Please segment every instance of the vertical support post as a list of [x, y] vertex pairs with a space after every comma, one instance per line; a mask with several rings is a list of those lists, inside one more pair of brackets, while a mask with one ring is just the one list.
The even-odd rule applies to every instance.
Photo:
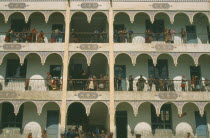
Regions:
[[62, 101], [60, 111], [61, 109], [61, 120], [60, 129], [60, 133], [64, 133], [66, 124], [66, 116], [67, 112], [66, 103], [67, 87], [68, 71], [69, 49], [69, 39], [70, 33], [69, 35], [70, 27], [70, 6], [68, 1], [66, 1], [66, 8], [65, 25], [65, 43], [63, 63], [63, 75], [62, 92]]
[[110, 132], [113, 132], [114, 134], [115, 128], [115, 114], [114, 97], [114, 49], [113, 32], [113, 18], [114, 20], [113, 15], [113, 10], [111, 0], [109, 2], [109, 62], [110, 60], [109, 68], [110, 76], [109, 74], [110, 82], [110, 100], [109, 104], [110, 103], [109, 107], [110, 113]]

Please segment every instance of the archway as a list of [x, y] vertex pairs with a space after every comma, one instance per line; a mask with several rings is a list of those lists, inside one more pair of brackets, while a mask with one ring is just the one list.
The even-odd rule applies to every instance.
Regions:
[[91, 107], [90, 111], [90, 115], [88, 117], [89, 127], [88, 131], [91, 132], [101, 133], [102, 130], [106, 132], [104, 133], [108, 133], [109, 131], [109, 111], [107, 105], [102, 102], [98, 102], [94, 103]]
[[85, 106], [82, 103], [76, 102], [71, 104], [70, 105], [68, 108], [67, 115], [68, 113], [67, 118], [67, 125], [66, 127], [68, 128], [75, 129], [75, 127], [77, 127], [84, 132], [87, 132], [88, 130], [88, 118], [86, 112]]

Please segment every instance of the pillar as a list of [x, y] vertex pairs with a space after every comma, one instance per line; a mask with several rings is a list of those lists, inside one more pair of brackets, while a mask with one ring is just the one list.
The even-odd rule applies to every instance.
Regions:
[[65, 25], [65, 37], [64, 50], [63, 67], [63, 77], [62, 94], [62, 101], [60, 111], [61, 109], [61, 120], [60, 129], [60, 133], [64, 133], [66, 124], [66, 117], [67, 113], [66, 102], [67, 89], [68, 73], [68, 67], [69, 53], [68, 55], [69, 51], [69, 39], [70, 33], [69, 35], [70, 25], [70, 6], [67, 0], [66, 4], [66, 8]]
[[114, 97], [114, 49], [113, 32], [113, 10], [111, 1], [109, 1], [109, 59], [110, 63], [109, 64], [110, 80], [110, 100], [109, 104], [110, 103], [109, 108], [110, 112], [109, 110], [110, 116], [110, 132], [114, 132], [115, 128], [115, 114]]

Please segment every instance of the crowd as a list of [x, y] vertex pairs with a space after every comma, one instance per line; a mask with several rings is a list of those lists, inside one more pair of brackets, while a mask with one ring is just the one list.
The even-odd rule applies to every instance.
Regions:
[[132, 30], [128, 30], [126, 28], [124, 29], [115, 30], [114, 33], [114, 42], [117, 43], [131, 43], [132, 41], [132, 37], [133, 31]]
[[[158, 91], [175, 91], [175, 83], [176, 83], [180, 82], [180, 86], [182, 91], [188, 91], [186, 90], [195, 91], [208, 91], [209, 81], [210, 80], [206, 79], [203, 81], [197, 76], [192, 76], [192, 79], [190, 80], [186, 80], [185, 76], [182, 76], [182, 79], [178, 81], [178, 80], [176, 81], [169, 78], [165, 79], [156, 78], [152, 78], [152, 76], [151, 76], [146, 80], [141, 74], [140, 77], [137, 81], [136, 84], [137, 91], [143, 91], [145, 90], [145, 86], [147, 86], [147, 90], [145, 91], [153, 91], [151, 90]], [[122, 91], [122, 79], [119, 75], [119, 77], [115, 77], [114, 82], [114, 86], [116, 91]], [[128, 90], [129, 91], [134, 91], [134, 87], [133, 89], [134, 83], [134, 79], [131, 74], [128, 79], [128, 85], [129, 83]]]
[[109, 91], [109, 77], [108, 75], [104, 75], [100, 74], [99, 77], [96, 77], [96, 75], [90, 75], [85, 71], [83, 71], [81, 75], [80, 79], [73, 79], [71, 75], [69, 78], [68, 83], [68, 90], [78, 90], [78, 88], [85, 91]]
[[[65, 133], [61, 135], [61, 138], [113, 138], [113, 133], [107, 134], [106, 135], [104, 130], [101, 130], [101, 133], [100, 131], [97, 127], [96, 130], [93, 132], [89, 132], [85, 133], [78, 129], [78, 127], [75, 127], [75, 129], [69, 129], [66, 131], [65, 132]], [[48, 135], [46, 130], [43, 130], [42, 135], [41, 133], [41, 138], [48, 138]], [[33, 134], [31, 133], [29, 133], [28, 136], [28, 138], [33, 138]]]
[[[10, 42], [27, 43], [37, 43], [35, 42], [39, 43], [43, 43], [45, 42], [45, 38], [44, 34], [45, 35], [43, 31], [42, 30], [39, 32], [34, 28], [31, 30], [27, 28], [23, 28], [23, 31], [19, 32], [15, 32], [11, 29], [10, 28], [6, 34], [4, 41], [6, 42]], [[63, 42], [64, 40], [64, 29], [61, 33], [61, 31], [57, 29], [55, 31], [54, 29], [51, 33], [50, 32], [51, 36], [50, 42], [52, 43], [57, 42]]]

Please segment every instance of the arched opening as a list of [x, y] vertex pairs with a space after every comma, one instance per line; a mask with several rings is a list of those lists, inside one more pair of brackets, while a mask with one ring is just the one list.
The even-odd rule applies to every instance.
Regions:
[[4, 102], [0, 104], [0, 115], [1, 127], [4, 129], [20, 129], [20, 130], [22, 129], [23, 117], [23, 106], [20, 107], [19, 111], [16, 116], [14, 112], [14, 107], [12, 103], [8, 102]]
[[123, 138], [132, 136], [131, 132], [134, 128], [134, 126], [132, 122], [134, 117], [135, 117], [134, 114], [133, 108], [130, 104], [126, 102], [121, 102], [123, 103], [119, 103], [116, 108], [115, 116], [116, 128], [116, 137], [119, 138]]
[[134, 133], [135, 134], [141, 134], [141, 136], [152, 136], [152, 132], [151, 117], [151, 108], [154, 108], [154, 105], [149, 102], [145, 102], [141, 104], [140, 105], [138, 108], [138, 114], [135, 118], [135, 120], [132, 120], [133, 124], [135, 124]]
[[101, 102], [98, 102], [94, 103], [91, 107], [90, 111], [90, 115], [88, 117], [89, 126], [88, 131], [90, 132], [101, 133], [101, 131], [105, 131], [105, 133], [108, 133], [109, 131], [109, 113], [107, 105]]
[[81, 103], [77, 102], [73, 103], [68, 107], [68, 109], [67, 114], [68, 112], [67, 119], [67, 128], [75, 129], [75, 127], [77, 127], [84, 132], [87, 132], [88, 130], [88, 118], [86, 112], [85, 106]]
[[65, 41], [65, 18], [63, 14], [59, 12], [55, 12], [53, 13], [49, 16], [49, 18], [48, 23], [50, 28], [49, 29], [49, 33], [47, 35], [48, 38], [50, 38], [50, 42], [60, 42], [60, 43]]
[[[193, 40], [198, 43], [208, 43], [210, 41], [209, 37], [210, 39], [209, 35], [210, 37], [209, 31], [210, 27], [209, 29], [209, 20], [206, 14], [202, 13], [198, 13], [194, 15], [193, 20], [193, 27], [195, 27], [191, 29], [194, 29], [191, 35], [190, 34], [190, 38], [193, 38], [189, 41], [193, 41]], [[188, 36], [189, 38], [189, 35]]]
[[9, 28], [7, 28], [5, 22], [5, 18], [3, 14], [1, 12], [0, 15], [0, 22], [1, 26], [0, 39], [0, 43], [6, 42], [5, 41], [6, 32], [7, 32]]
[[15, 32], [21, 32], [25, 29], [23, 28], [30, 28], [30, 24], [25, 22], [25, 18], [23, 14], [24, 13], [18, 12], [16, 12], [14, 13], [9, 16], [8, 23], [12, 24], [11, 25], [10, 29], [14, 30], [12, 31]]
[[70, 59], [69, 68], [69, 75], [68, 79], [69, 77], [68, 84], [68, 90], [86, 90], [87, 88], [86, 86], [87, 80], [89, 77], [89, 68], [90, 68], [87, 64], [87, 60], [85, 56], [83, 54], [77, 53], [73, 55], [72, 55]]
[[41, 117], [45, 117], [46, 121], [47, 122], [42, 122], [43, 128], [46, 128], [46, 130], [49, 138], [50, 137], [57, 137], [59, 136], [59, 132], [60, 118], [60, 108], [58, 104], [54, 102], [50, 102], [46, 103], [43, 107], [40, 115]]
[[126, 54], [122, 53], [122, 54], [117, 55], [115, 59], [114, 73], [115, 77], [114, 86], [115, 84], [115, 90], [119, 91], [126, 90], [127, 90], [126, 81], [127, 77], [133, 73], [129, 72], [129, 69], [132, 68], [133, 64], [132, 66], [132, 61], [130, 56]]
[[[29, 54], [25, 57], [25, 61], [29, 66], [26, 68], [30, 71], [28, 71], [26, 77], [25, 90], [40, 91], [46, 91], [46, 87], [45, 80], [44, 81], [46, 74], [47, 73], [42, 71], [46, 68], [46, 67], [41, 64], [41, 59], [40, 55], [39, 55], [36, 53], [31, 53]], [[33, 70], [36, 70], [36, 72], [31, 71]]]
[[24, 90], [26, 75], [27, 68], [27, 64], [26, 60], [21, 66], [20, 61], [20, 56], [15, 53], [9, 53], [4, 57], [3, 62], [1, 67], [5, 77], [4, 82], [2, 84], [4, 90], [19, 90]]
[[130, 34], [131, 34], [134, 32], [131, 32], [131, 25], [130, 18], [128, 14], [123, 12], [119, 12], [121, 13], [117, 13], [114, 18], [114, 42], [117, 43], [125, 43], [130, 42], [132, 41], [131, 36], [131, 35], [128, 36], [130, 37], [127, 37], [128, 29], [130, 30]]
[[[144, 33], [146, 29], [146, 23], [149, 22], [150, 22], [150, 18], [148, 14], [146, 13], [145, 13], [139, 12], [141, 13], [137, 13], [134, 18], [134, 22], [132, 27], [128, 28], [130, 30], [135, 30], [135, 31], [132, 35], [131, 33], [132, 39], [132, 43], [145, 43], [145, 33]], [[139, 27], [140, 26], [142, 27]]]
[[154, 18], [154, 22], [153, 24], [149, 21], [147, 21], [146, 25], [146, 29], [148, 32], [148, 34], [152, 32], [153, 36], [153, 41], [165, 41], [165, 37], [166, 38], [164, 34], [164, 33], [166, 30], [167, 28], [167, 30], [171, 29], [172, 26], [170, 20], [169, 16], [165, 13], [161, 12], [159, 13], [157, 13]]
[[58, 53], [55, 53], [48, 55], [46, 59], [45, 64], [44, 64], [42, 73], [43, 73], [44, 78], [47, 78], [46, 81], [47, 90], [61, 90], [62, 88], [62, 81], [63, 71], [62, 73], [63, 69], [62, 70], [63, 66], [63, 60], [61, 56], [62, 55], [56, 54]]

